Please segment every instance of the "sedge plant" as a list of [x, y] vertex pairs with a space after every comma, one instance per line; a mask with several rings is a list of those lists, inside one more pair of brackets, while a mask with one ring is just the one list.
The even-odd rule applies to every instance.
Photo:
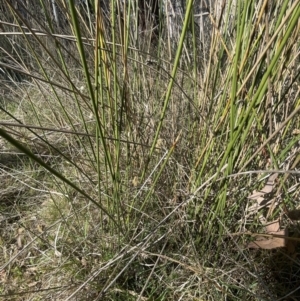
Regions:
[[[0, 173], [2, 180], [0, 212], [1, 231], [0, 298], [7, 300], [42, 300], [46, 298], [58, 300], [227, 300], [274, 300], [290, 296], [297, 297], [297, 261], [281, 250], [253, 252], [247, 248], [252, 233], [265, 231], [260, 217], [270, 222], [283, 216], [287, 210], [296, 207], [299, 196], [298, 164], [299, 160], [299, 33], [300, 1], [228, 1], [223, 5], [214, 0], [205, 8], [190, 0], [182, 8], [163, 1], [146, 1], [149, 5], [141, 5], [140, 1], [68, 1], [64, 0], [15, 3], [11, 0], [5, 0], [0, 6], [0, 69], [1, 73], [0, 100]], [[273, 189], [273, 209], [261, 207], [253, 212], [248, 210], [252, 204], [248, 197], [254, 190], [264, 187], [264, 179], [275, 172], [279, 173], [278, 182]], [[287, 219], [284, 227], [292, 226], [291, 221]]]

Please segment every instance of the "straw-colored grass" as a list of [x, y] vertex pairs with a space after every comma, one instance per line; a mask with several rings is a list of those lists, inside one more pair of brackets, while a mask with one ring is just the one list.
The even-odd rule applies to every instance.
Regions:
[[[286, 216], [289, 210], [297, 208], [299, 197], [299, 40], [300, 1], [227, 1], [224, 7], [218, 1], [200, 14], [194, 1], [188, 0], [183, 14], [171, 17], [169, 4], [160, 8], [160, 24], [154, 24], [155, 17], [145, 13], [143, 24], [137, 22], [139, 11], [135, 1], [129, 1], [125, 8], [122, 1], [112, 0], [109, 6], [100, 6], [97, 0], [89, 6], [63, 0], [55, 1], [60, 20], [58, 25], [50, 0], [16, 6], [13, 1], [6, 0], [0, 6], [0, 126], [0, 224], [0, 300], [280, 300], [300, 297], [297, 247], [249, 250], [248, 243], [266, 230], [261, 218], [268, 222], [280, 219], [281, 227], [287, 229], [296, 242], [299, 237], [297, 223]], [[263, 189], [267, 176], [276, 172], [280, 173], [269, 194], [264, 195], [265, 205], [251, 211], [256, 200], [247, 198], [256, 190]]]

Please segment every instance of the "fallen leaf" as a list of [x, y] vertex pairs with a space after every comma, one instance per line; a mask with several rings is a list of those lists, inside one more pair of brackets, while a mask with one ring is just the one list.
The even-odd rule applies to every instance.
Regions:
[[[274, 237], [270, 239], [258, 240], [257, 240], [248, 244], [248, 248], [252, 248], [257, 249], [259, 248], [264, 249], [272, 249], [276, 248], [285, 247], [286, 245], [286, 239], [283, 237]], [[286, 236], [286, 230], [281, 230], [283, 231], [276, 232], [276, 234]]]
[[249, 199], [256, 200], [259, 205], [264, 200], [263, 196], [266, 194], [271, 193], [274, 188], [275, 184], [275, 181], [278, 176], [278, 173], [273, 173], [275, 174], [270, 175], [265, 185], [261, 190], [257, 191], [253, 191], [252, 195], [248, 196]]
[[267, 225], [266, 225], [265, 229], [266, 227], [266, 232], [269, 234], [276, 233], [277, 235], [280, 228], [280, 225], [278, 220], [276, 221], [275, 221]]
[[265, 193], [262, 193], [257, 191], [253, 191], [253, 194], [247, 198], [250, 198], [248, 199], [256, 200], [259, 205], [264, 199], [265, 198], [261, 196]]

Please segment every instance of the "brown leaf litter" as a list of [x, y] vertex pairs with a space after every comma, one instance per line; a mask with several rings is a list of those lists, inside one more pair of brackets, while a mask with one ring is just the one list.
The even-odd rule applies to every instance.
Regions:
[[[252, 235], [256, 236], [256, 240], [248, 244], [246, 248], [259, 249], [269, 249], [281, 248], [286, 247], [289, 254], [294, 255], [296, 251], [296, 247], [300, 240], [299, 234], [295, 234], [294, 236], [290, 236], [288, 229], [281, 229], [280, 224], [280, 219], [276, 220], [269, 223], [266, 222], [266, 218], [261, 214], [260, 220], [265, 229], [265, 233], [257, 233]], [[267, 181], [265, 185], [262, 189], [258, 191], [254, 191], [248, 198], [256, 201], [254, 205], [249, 208], [252, 212], [258, 212], [262, 208], [268, 208], [273, 207], [278, 204], [278, 201], [274, 198], [270, 200], [267, 200], [266, 195], [271, 193], [275, 186], [278, 173], [274, 173], [268, 177]], [[300, 220], [300, 210], [296, 209], [297, 210], [286, 211], [287, 216], [292, 220]]]

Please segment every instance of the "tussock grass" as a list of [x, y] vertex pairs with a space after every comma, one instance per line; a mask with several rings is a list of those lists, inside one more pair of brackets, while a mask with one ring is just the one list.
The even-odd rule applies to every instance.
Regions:
[[[16, 7], [12, 1], [5, 0], [0, 9], [1, 42], [0, 53], [1, 82], [0, 93], [0, 174], [1, 178], [0, 205], [1, 238], [0, 297], [4, 300], [274, 300], [299, 296], [297, 267], [300, 263], [295, 250], [248, 250], [247, 245], [252, 238], [249, 234], [265, 231], [260, 219], [262, 214], [269, 222], [280, 217], [284, 227], [289, 227], [297, 238], [297, 225], [286, 217], [285, 212], [298, 206], [299, 192], [299, 176], [284, 172], [299, 169], [299, 1], [253, 2], [230, 1], [223, 7], [216, 3], [200, 16], [194, 1], [188, 1], [183, 14], [171, 19], [164, 14], [170, 7], [160, 7], [161, 28], [157, 31], [154, 16], [144, 14], [144, 22], [137, 22], [138, 9], [132, 0], [125, 8], [120, 1], [112, 1], [110, 6], [76, 4], [72, 1], [57, 0], [58, 22], [48, 1]], [[265, 177], [275, 171], [282, 171], [269, 199], [278, 201], [272, 213], [266, 208], [250, 212], [251, 200], [247, 199], [253, 190], [263, 188]], [[179, 18], [182, 24], [170, 27]]]

